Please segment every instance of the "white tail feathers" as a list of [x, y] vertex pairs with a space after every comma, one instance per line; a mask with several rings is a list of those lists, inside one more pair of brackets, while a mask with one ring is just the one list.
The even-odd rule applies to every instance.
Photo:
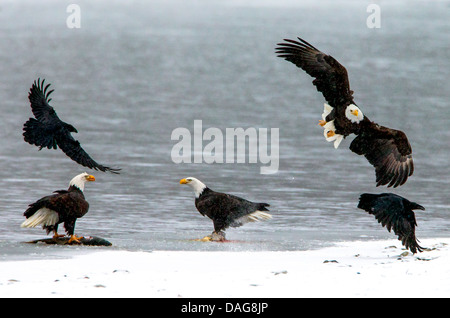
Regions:
[[336, 149], [338, 148], [340, 144], [343, 139], [343, 135], [338, 135], [338, 136], [334, 142], [334, 148]]
[[54, 225], [58, 222], [59, 218], [58, 214], [54, 211], [47, 208], [41, 208], [41, 209], [37, 211], [31, 216], [27, 219], [21, 224], [21, 227], [28, 227], [26, 228], [34, 227], [39, 226], [37, 225], [48, 226]]
[[254, 212], [241, 218], [243, 220], [241, 221], [252, 222], [263, 221], [268, 220], [272, 218], [272, 215], [268, 213], [257, 210], [257, 211]]

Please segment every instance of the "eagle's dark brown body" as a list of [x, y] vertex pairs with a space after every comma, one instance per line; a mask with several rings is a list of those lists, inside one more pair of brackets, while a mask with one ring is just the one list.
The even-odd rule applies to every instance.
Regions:
[[64, 223], [64, 227], [68, 235], [73, 235], [74, 233], [75, 223], [77, 219], [82, 217], [88, 212], [89, 204], [85, 199], [83, 192], [75, 186], [70, 186], [68, 190], [61, 190], [55, 191], [55, 194], [43, 197], [34, 203], [30, 204], [28, 209], [24, 212], [24, 216], [28, 219], [41, 209], [45, 208], [53, 211], [58, 214], [58, 221], [52, 225], [44, 225], [43, 227], [49, 234], [52, 230], [56, 232], [59, 224]]
[[248, 222], [264, 221], [273, 218], [270, 214], [264, 211], [268, 211], [269, 204], [265, 203], [255, 203], [233, 195], [213, 191], [198, 179], [191, 177], [180, 180], [180, 184], [187, 184], [195, 191], [195, 205], [200, 214], [209, 218], [213, 221], [214, 229], [211, 235], [204, 238], [200, 241], [225, 241], [225, 230], [229, 227], [238, 227]]
[[243, 223], [239, 219], [257, 211], [268, 211], [267, 207], [270, 205], [266, 203], [255, 203], [236, 196], [231, 195], [214, 191], [208, 188], [205, 188], [199, 197], [195, 199], [195, 205], [197, 209], [201, 214], [210, 218], [213, 222], [215, 232], [219, 232], [224, 230], [228, 227], [240, 227]]

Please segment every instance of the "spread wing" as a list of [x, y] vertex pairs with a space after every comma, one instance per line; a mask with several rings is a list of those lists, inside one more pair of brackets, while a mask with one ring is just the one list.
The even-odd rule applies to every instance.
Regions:
[[385, 193], [378, 195], [364, 193], [360, 197], [358, 208], [362, 209], [375, 216], [378, 222], [390, 232], [392, 229], [404, 246], [415, 254], [417, 251], [422, 252], [423, 248], [419, 245], [415, 235], [415, 226], [417, 226], [414, 212], [407, 207], [403, 198], [397, 195]]
[[412, 150], [406, 135], [401, 131], [381, 126], [371, 123], [367, 128], [363, 129], [361, 133], [354, 139], [350, 145], [350, 150], [359, 155], [364, 155], [369, 162], [375, 167], [377, 186], [384, 185], [396, 187], [404, 184], [414, 171], [414, 167], [412, 155]]
[[76, 129], [72, 126], [61, 121], [57, 115], [53, 107], [49, 105], [50, 100], [49, 96], [54, 90], [48, 91], [50, 84], [45, 85], [45, 80], [41, 80], [39, 79], [33, 83], [28, 96], [31, 105], [31, 109], [35, 118], [31, 118], [24, 124], [23, 129], [24, 140], [29, 143], [40, 147], [41, 149], [46, 147], [50, 149], [57, 149], [57, 146], [55, 136], [60, 130], [67, 129], [76, 133]]
[[95, 170], [99, 170], [104, 172], [108, 171], [112, 173], [118, 174], [121, 169], [112, 168], [99, 164], [88, 155], [84, 149], [80, 145], [79, 141], [75, 140], [67, 130], [61, 130], [59, 134], [57, 134], [56, 139], [58, 145], [63, 152], [70, 158], [79, 164], [84, 166]]
[[347, 71], [340, 63], [331, 56], [323, 53], [307, 42], [300, 38], [298, 38], [299, 41], [284, 39], [285, 43], [279, 43], [275, 53], [280, 57], [285, 59], [303, 70], [308, 74], [314, 78], [313, 83], [316, 87], [318, 91], [322, 93], [329, 105], [333, 107], [339, 107], [348, 105], [353, 103], [353, 92], [350, 88]]
[[47, 91], [50, 85], [51, 84], [47, 84], [44, 88], [45, 83], [45, 79], [41, 81], [39, 77], [39, 79], [33, 83], [28, 96], [33, 114], [37, 120], [45, 124], [49, 123], [53, 123], [56, 121], [60, 121], [53, 107], [48, 104], [51, 100], [50, 95], [54, 90]]

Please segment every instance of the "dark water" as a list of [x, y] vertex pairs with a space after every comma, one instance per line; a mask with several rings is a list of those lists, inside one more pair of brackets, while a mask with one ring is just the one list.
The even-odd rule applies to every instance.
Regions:
[[[124, 4], [120, 1], [77, 1], [81, 9], [81, 29], [69, 29], [66, 24], [68, 1], [3, 1], [0, 5], [0, 107], [1, 113], [0, 146], [0, 248], [2, 259], [40, 257], [95, 249], [26, 246], [23, 241], [45, 237], [43, 230], [19, 228], [27, 205], [57, 189], [65, 189], [72, 177], [86, 170], [69, 159], [60, 151], [38, 150], [22, 140], [22, 125], [32, 115], [26, 94], [36, 77], [46, 78], [54, 88], [52, 104], [61, 118], [78, 128], [76, 137], [88, 153], [100, 163], [123, 168], [121, 175], [91, 171], [98, 180], [87, 185], [85, 194], [90, 204], [90, 212], [77, 222], [76, 234], [103, 236], [120, 249], [139, 250], [299, 250], [318, 247], [340, 240], [394, 238], [370, 216], [356, 208], [359, 195], [364, 192], [378, 193], [392, 191], [426, 207], [426, 211], [417, 214], [419, 238], [449, 236], [449, 144], [448, 77], [450, 61], [449, 38], [450, 1], [390, 1], [381, 4], [381, 29], [369, 29], [366, 24], [368, 2], [353, 1], [135, 1]], [[356, 102], [369, 118], [383, 125], [405, 131], [412, 145], [416, 171], [404, 186], [396, 189], [375, 188], [374, 170], [365, 159], [350, 152], [348, 148], [352, 138], [344, 141], [338, 150], [324, 140], [319, 122], [324, 100], [311, 83], [311, 78], [274, 54], [274, 46], [283, 39], [300, 36], [336, 58], [347, 67]], [[261, 164], [174, 164], [170, 152], [177, 141], [170, 140], [172, 131], [181, 126], [193, 131], [194, 120], [202, 120], [203, 128], [279, 128], [279, 172], [267, 175], [260, 174]], [[195, 210], [192, 189], [179, 184], [180, 178], [194, 175], [215, 190], [232, 193], [254, 201], [270, 203], [273, 220], [228, 230], [228, 238], [242, 243], [212, 244], [188, 241], [212, 232], [212, 223]]]

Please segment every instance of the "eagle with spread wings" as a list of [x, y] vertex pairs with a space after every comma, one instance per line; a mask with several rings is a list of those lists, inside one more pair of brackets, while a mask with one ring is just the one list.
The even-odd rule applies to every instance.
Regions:
[[327, 141], [333, 141], [336, 149], [342, 140], [350, 134], [355, 134], [356, 138], [350, 143], [350, 150], [359, 155], [363, 155], [375, 168], [377, 186], [384, 185], [396, 187], [404, 184], [413, 173], [414, 169], [411, 146], [405, 133], [399, 130], [384, 127], [371, 121], [354, 102], [346, 68], [339, 63], [335, 58], [322, 52], [299, 37], [298, 41], [286, 39], [284, 43], [279, 43], [276, 49], [276, 54], [300, 68], [313, 78], [313, 84], [323, 95], [326, 101], [322, 118], [319, 123], [324, 129], [324, 136]]

